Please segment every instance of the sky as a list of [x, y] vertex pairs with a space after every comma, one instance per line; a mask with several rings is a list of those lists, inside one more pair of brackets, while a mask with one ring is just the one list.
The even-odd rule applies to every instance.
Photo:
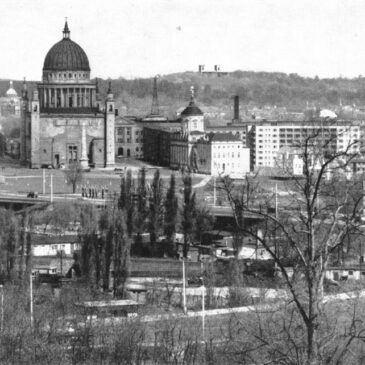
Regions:
[[82, 47], [88, 56], [93, 77], [112, 78], [122, 77], [126, 78], [147, 77], [185, 71], [198, 71], [198, 64], [205, 64], [205, 70], [212, 70], [217, 63], [223, 71], [245, 70], [256, 71], [276, 71], [312, 77], [355, 77], [365, 74], [365, 0], [140, 0], [0, 0], [0, 78], [40, 80], [45, 56], [52, 45], [61, 40], [64, 23], [67, 16], [72, 39]]

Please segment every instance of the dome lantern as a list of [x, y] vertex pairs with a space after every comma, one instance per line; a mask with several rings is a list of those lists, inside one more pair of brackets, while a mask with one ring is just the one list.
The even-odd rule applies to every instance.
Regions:
[[189, 105], [181, 112], [181, 116], [185, 116], [183, 117], [190, 116], [202, 116], [203, 114], [203, 113], [197, 105], [195, 103], [194, 89], [193, 85], [190, 89], [191, 94], [190, 101]]
[[69, 39], [70, 37], [70, 31], [68, 27], [67, 18], [66, 19], [65, 24], [63, 32], [63, 39]]

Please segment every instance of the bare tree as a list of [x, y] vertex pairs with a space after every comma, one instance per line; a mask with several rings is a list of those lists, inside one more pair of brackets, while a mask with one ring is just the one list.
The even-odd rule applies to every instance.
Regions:
[[[328, 129], [314, 128], [311, 132], [304, 136], [296, 146], [300, 151], [303, 164], [303, 177], [297, 177], [287, 170], [290, 181], [285, 202], [280, 202], [280, 210], [274, 209], [275, 193], [247, 181], [238, 189], [230, 179], [225, 178], [222, 182], [232, 209], [238, 231], [243, 235], [251, 236], [268, 251], [287, 286], [304, 326], [306, 349], [306, 364], [323, 364], [320, 336], [323, 316], [323, 284], [327, 267], [333, 253], [347, 242], [347, 237], [352, 233], [358, 231], [359, 225], [358, 217], [361, 206], [362, 194], [351, 181], [339, 182], [339, 176], [348, 167], [355, 155], [356, 140], [340, 151], [336, 147], [337, 136]], [[258, 226], [253, 227], [245, 224], [246, 215], [254, 215], [260, 222]], [[285, 254], [278, 245], [285, 247]], [[290, 259], [290, 268], [285, 263]], [[290, 269], [294, 270], [293, 276]]]
[[74, 193], [76, 192], [77, 184], [82, 182], [83, 178], [83, 171], [79, 163], [72, 163], [74, 164], [70, 164], [68, 169], [66, 170], [65, 171], [65, 175], [67, 183], [67, 184], [72, 186], [72, 192]]

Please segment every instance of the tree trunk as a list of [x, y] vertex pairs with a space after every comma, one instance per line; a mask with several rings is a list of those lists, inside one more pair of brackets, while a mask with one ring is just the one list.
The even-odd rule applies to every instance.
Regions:
[[313, 274], [312, 272], [308, 281], [308, 292], [309, 296], [308, 309], [307, 334], [307, 365], [315, 365], [320, 364], [319, 347], [318, 341], [319, 339], [318, 334], [320, 326], [321, 305], [322, 301], [323, 289], [323, 275], [320, 273], [318, 273], [315, 268]]
[[319, 327], [316, 319], [307, 326], [307, 338], [308, 342], [307, 347], [307, 360], [306, 364], [309, 365], [319, 365], [320, 363], [319, 358], [318, 337], [318, 329]]

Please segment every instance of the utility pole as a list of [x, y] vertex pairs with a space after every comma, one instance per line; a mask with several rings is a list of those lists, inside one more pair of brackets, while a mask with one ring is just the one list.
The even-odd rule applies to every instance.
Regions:
[[53, 203], [53, 174], [51, 174], [50, 177], [50, 202]]
[[3, 285], [0, 285], [1, 295], [1, 325], [0, 330], [3, 331], [4, 327], [4, 289]]
[[30, 274], [30, 315], [31, 329], [33, 326], [33, 286], [32, 271]]
[[216, 176], [214, 176], [213, 179], [213, 206], [216, 206]]
[[[278, 217], [278, 197], [277, 188], [277, 184], [275, 184], [275, 218], [277, 221]], [[278, 247], [277, 242], [276, 227], [275, 229], [274, 243], [275, 245], [275, 256], [278, 256]]]
[[182, 262], [182, 266], [183, 284], [183, 310], [184, 314], [187, 314], [186, 299], [186, 285], [185, 268], [185, 261], [183, 258]]
[[203, 276], [204, 272], [204, 266], [202, 261], [201, 263], [202, 281], [202, 288], [201, 286], [202, 292], [202, 333], [203, 341], [205, 341], [205, 295], [204, 278]]
[[42, 194], [44, 197], [45, 193], [45, 189], [46, 191], [45, 186], [46, 181], [45, 174], [45, 170], [43, 167], [43, 179]]

